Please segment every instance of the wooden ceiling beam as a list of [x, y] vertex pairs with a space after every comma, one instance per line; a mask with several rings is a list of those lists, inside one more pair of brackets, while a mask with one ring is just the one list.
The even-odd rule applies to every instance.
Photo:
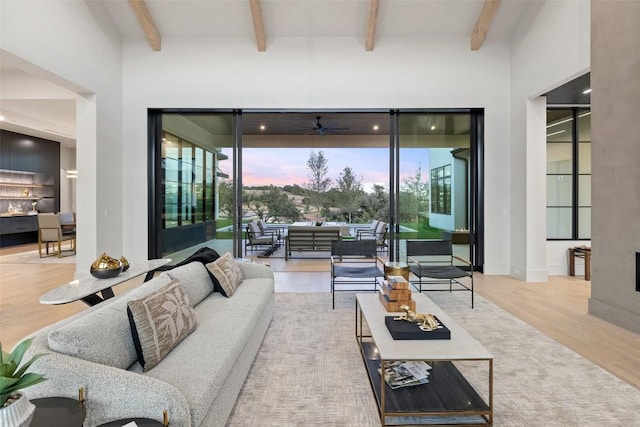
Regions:
[[261, 5], [261, 0], [249, 0], [255, 34], [256, 42], [259, 53], [266, 51], [266, 40], [264, 22], [262, 10]]
[[155, 51], [161, 51], [161, 37], [159, 32], [144, 0], [128, 0], [139, 22], [143, 29], [146, 38], [151, 47]]
[[496, 12], [501, 0], [485, 0], [483, 7], [471, 37], [471, 50], [479, 50], [491, 25]]
[[366, 51], [373, 51], [378, 17], [379, 5], [379, 0], [370, 0], [370, 4], [369, 11], [367, 28], [365, 42], [365, 47]]

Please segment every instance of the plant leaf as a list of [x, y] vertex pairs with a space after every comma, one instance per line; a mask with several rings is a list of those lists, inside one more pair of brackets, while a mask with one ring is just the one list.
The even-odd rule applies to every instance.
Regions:
[[31, 365], [34, 361], [46, 355], [44, 353], [40, 353], [33, 356], [29, 361], [22, 365], [18, 371], [13, 375], [17, 376], [22, 376]]
[[16, 365], [20, 365], [20, 363], [25, 353], [31, 344], [33, 339], [34, 338], [30, 338], [23, 341], [17, 346], [13, 350], [10, 355], [9, 361], [15, 361]]
[[20, 390], [33, 385], [37, 384], [46, 380], [46, 378], [40, 374], [29, 373], [20, 378], [18, 382], [11, 386], [7, 388], [2, 390], [3, 392], [8, 393], [12, 393], [18, 390]]
[[4, 376], [0, 377], [0, 393], [8, 393], [7, 389], [8, 389], [18, 383], [19, 379], [20, 378], [7, 377]]
[[5, 377], [13, 377], [14, 375], [15, 370], [17, 369], [17, 365], [13, 362], [5, 362], [0, 365], [0, 376]]

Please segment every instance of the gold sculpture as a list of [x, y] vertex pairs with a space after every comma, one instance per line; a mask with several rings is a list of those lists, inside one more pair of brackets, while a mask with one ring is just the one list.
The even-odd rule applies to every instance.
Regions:
[[403, 305], [399, 307], [405, 312], [399, 316], [394, 318], [394, 320], [400, 320], [407, 321], [413, 323], [418, 323], [419, 328], [424, 331], [433, 331], [438, 329], [438, 323], [435, 318], [434, 314], [421, 313], [417, 313], [413, 311], [408, 305]]
[[93, 262], [90, 269], [90, 273], [95, 277], [101, 279], [109, 278], [114, 277], [120, 274], [123, 268], [123, 264], [117, 259], [111, 257], [104, 252], [98, 259]]
[[128, 260], [123, 256], [121, 256], [119, 260], [122, 265], [122, 272], [127, 271], [130, 266], [130, 264]]

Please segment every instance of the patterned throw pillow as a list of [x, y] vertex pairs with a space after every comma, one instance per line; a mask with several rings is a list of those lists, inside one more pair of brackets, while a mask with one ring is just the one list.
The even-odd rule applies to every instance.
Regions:
[[157, 364], [179, 343], [195, 329], [197, 325], [196, 317], [187, 295], [181, 283], [176, 280], [138, 300], [127, 301], [127, 310], [138, 360], [145, 372]]
[[207, 269], [214, 275], [220, 284], [224, 291], [225, 292], [220, 292], [227, 297], [231, 297], [243, 279], [242, 273], [231, 253], [227, 252], [215, 261], [206, 265]]

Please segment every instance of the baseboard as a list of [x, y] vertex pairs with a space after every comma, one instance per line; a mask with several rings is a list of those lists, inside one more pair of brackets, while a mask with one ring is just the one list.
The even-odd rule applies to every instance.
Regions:
[[589, 299], [588, 312], [592, 315], [636, 333], [640, 334], [640, 314], [634, 313], [624, 309], [591, 297]]

